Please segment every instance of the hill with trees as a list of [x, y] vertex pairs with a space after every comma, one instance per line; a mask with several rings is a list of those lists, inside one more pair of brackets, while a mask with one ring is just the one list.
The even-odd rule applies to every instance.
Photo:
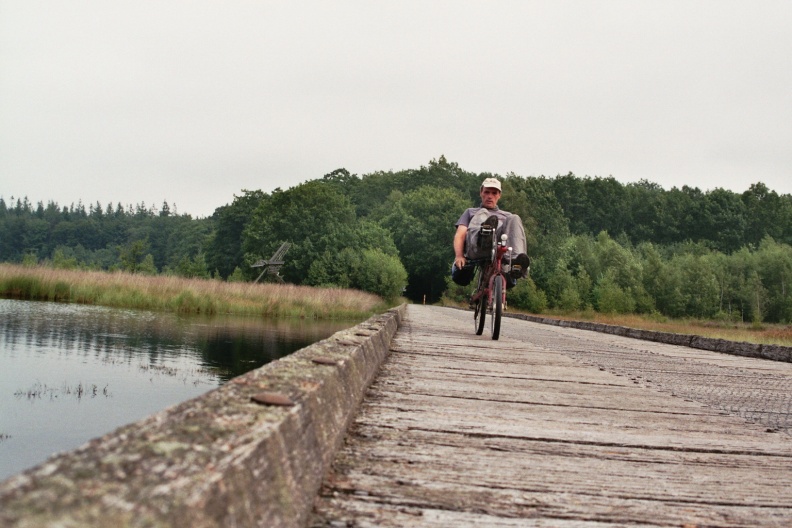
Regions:
[[297, 284], [357, 288], [391, 298], [403, 294], [416, 301], [434, 302], [444, 297], [462, 301], [468, 293], [448, 281], [455, 221], [465, 208], [479, 205], [478, 188], [484, 177], [498, 177], [503, 183], [502, 207], [522, 216], [533, 261], [531, 276], [510, 292], [510, 305], [532, 311], [585, 309], [621, 313], [658, 313], [673, 317], [693, 317], [776, 322], [792, 322], [792, 195], [779, 195], [758, 181], [741, 194], [722, 189], [703, 191], [695, 187], [664, 189], [651, 181], [623, 184], [610, 177], [496, 175], [468, 172], [441, 156], [421, 168], [356, 175], [341, 169], [285, 190], [245, 190], [207, 219], [177, 214], [166, 202], [158, 209], [138, 206], [32, 204], [25, 199], [0, 200], [0, 261], [211, 278], [222, 280], [252, 280], [258, 274], [251, 264], [272, 254], [284, 241], [292, 244], [281, 272], [284, 280]]

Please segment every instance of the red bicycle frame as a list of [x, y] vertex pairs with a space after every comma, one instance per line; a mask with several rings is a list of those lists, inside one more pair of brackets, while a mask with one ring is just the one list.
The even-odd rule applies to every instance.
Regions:
[[487, 311], [491, 314], [492, 339], [498, 339], [502, 312], [506, 305], [506, 290], [507, 278], [503, 270], [503, 258], [512, 249], [506, 245], [507, 236], [503, 234], [501, 240], [494, 244], [491, 260], [480, 264], [480, 275], [477, 288], [471, 298], [471, 303], [474, 307], [474, 316], [476, 335], [482, 335]]

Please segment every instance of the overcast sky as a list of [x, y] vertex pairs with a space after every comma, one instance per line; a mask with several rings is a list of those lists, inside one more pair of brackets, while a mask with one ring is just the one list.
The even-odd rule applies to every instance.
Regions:
[[69, 203], [175, 204], [179, 212], [205, 217], [246, 189], [287, 188], [343, 167], [355, 174], [417, 168], [442, 155], [469, 171], [528, 176], [546, 175], [611, 176], [625, 183], [648, 179], [668, 189], [685, 185], [742, 192], [759, 180], [783, 195], [792, 192], [792, 2], [786, 0], [413, 1], [300, 1], [0, 0], [0, 197], [27, 197], [32, 201]]

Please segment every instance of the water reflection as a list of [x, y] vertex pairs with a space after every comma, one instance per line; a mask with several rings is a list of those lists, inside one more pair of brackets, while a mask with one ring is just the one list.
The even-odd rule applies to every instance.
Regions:
[[330, 335], [336, 331], [350, 326], [354, 323], [322, 323], [301, 321], [289, 322], [269, 322], [263, 325], [260, 321], [232, 320], [215, 320], [212, 325], [194, 325], [196, 346], [200, 351], [205, 366], [217, 369], [224, 381], [311, 344]]
[[87, 306], [0, 299], [0, 479], [40, 462], [53, 452], [71, 449], [94, 437], [210, 390], [230, 379], [326, 337], [357, 322], [263, 321], [258, 319], [226, 317], [205, 318]]

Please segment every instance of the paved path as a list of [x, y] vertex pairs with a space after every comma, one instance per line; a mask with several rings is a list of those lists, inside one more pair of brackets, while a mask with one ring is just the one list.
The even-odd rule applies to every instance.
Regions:
[[504, 318], [500, 341], [473, 334], [472, 313], [413, 304], [393, 342], [391, 354], [369, 392], [316, 502], [312, 526], [567, 527], [637, 526], [716, 527], [792, 526], [792, 440], [789, 420], [792, 364], [732, 356]]

